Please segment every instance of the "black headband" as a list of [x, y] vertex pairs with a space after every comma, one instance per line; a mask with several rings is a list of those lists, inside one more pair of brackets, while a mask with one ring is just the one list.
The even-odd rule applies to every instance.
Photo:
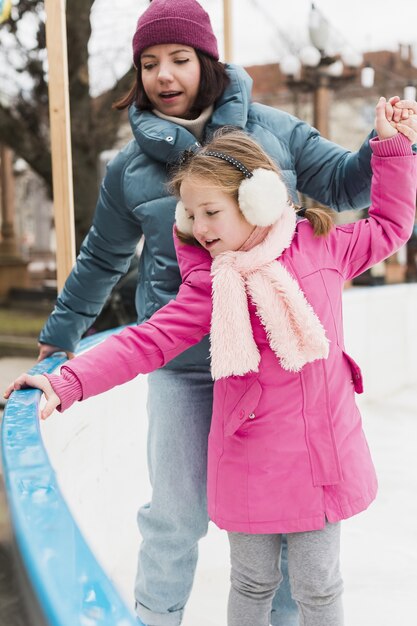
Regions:
[[242, 162], [228, 154], [222, 152], [209, 150], [210, 151], [205, 151], [200, 148], [189, 148], [182, 153], [178, 163], [180, 167], [186, 164], [191, 159], [196, 155], [205, 156], [215, 157], [223, 160], [229, 163], [239, 170], [247, 179], [251, 178], [253, 174]]
[[253, 174], [242, 162], [229, 155], [222, 152], [214, 151], [207, 151], [203, 153], [203, 156], [211, 156], [219, 158], [229, 163], [235, 167], [240, 171], [241, 171], [245, 178], [252, 178]]

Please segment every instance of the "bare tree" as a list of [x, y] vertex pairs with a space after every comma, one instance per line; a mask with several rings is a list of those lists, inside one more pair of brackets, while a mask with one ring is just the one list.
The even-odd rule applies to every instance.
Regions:
[[[0, 76], [2, 87], [0, 91], [0, 141], [12, 148], [16, 154], [24, 159], [52, 190], [52, 172], [50, 151], [44, 5], [42, 0], [19, 0], [14, 7], [10, 19], [0, 27], [0, 46], [2, 53]], [[113, 146], [120, 126], [125, 117], [110, 107], [112, 103], [129, 89], [133, 80], [133, 71], [129, 71], [117, 81], [111, 89], [94, 98], [90, 94], [90, 81], [88, 65], [88, 43], [91, 35], [90, 12], [95, 0], [70, 0], [66, 5], [71, 125], [76, 232], [78, 248], [89, 227], [97, 198], [98, 156], [100, 152]], [[19, 27], [26, 20], [34, 41], [24, 38]]]

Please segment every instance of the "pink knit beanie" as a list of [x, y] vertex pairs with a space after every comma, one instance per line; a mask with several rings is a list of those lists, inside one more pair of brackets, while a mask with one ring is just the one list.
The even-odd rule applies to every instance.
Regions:
[[215, 59], [219, 59], [216, 37], [213, 32], [209, 16], [196, 0], [153, 0], [147, 9], [139, 18], [133, 40], [133, 59], [135, 66], [139, 67], [140, 57], [143, 50], [151, 46], [168, 43], [177, 43], [184, 44], [204, 52]]

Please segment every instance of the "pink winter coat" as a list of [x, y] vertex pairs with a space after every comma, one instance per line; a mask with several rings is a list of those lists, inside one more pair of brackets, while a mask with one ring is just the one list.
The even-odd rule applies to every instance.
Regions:
[[[371, 206], [368, 219], [337, 227], [326, 237], [315, 237], [308, 220], [299, 221], [292, 245], [283, 252], [279, 260], [297, 281], [321, 322], [330, 341], [329, 357], [306, 364], [297, 374], [284, 370], [270, 347], [253, 305], [249, 303], [253, 333], [261, 355], [259, 372], [215, 380], [212, 424], [209, 438], [208, 501], [210, 518], [221, 528], [248, 533], [283, 533], [321, 529], [327, 521], [336, 522], [366, 509], [377, 493], [377, 480], [355, 400], [355, 392], [362, 393], [362, 379], [359, 367], [345, 351], [342, 318], [342, 290], [345, 282], [390, 255], [409, 239], [414, 224], [417, 175], [417, 157], [411, 154], [409, 143], [399, 137], [383, 142], [373, 141]], [[177, 254], [183, 280], [178, 296], [144, 324], [127, 329], [65, 366], [81, 383], [83, 399], [162, 366], [179, 353], [197, 342], [210, 331], [211, 305], [211, 258], [204, 249], [177, 242]], [[68, 408], [62, 395], [62, 409]]]

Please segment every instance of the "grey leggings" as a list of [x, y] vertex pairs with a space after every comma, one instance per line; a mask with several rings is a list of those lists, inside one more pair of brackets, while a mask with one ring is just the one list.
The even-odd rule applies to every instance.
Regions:
[[[288, 534], [288, 565], [292, 594], [299, 607], [300, 626], [343, 626], [343, 613], [341, 597], [343, 590], [343, 585], [339, 569], [340, 533], [340, 524], [327, 524], [323, 530]], [[231, 586], [228, 608], [228, 626], [269, 626], [269, 619], [273, 597], [282, 579], [279, 565], [281, 544], [281, 534], [260, 534], [228, 533], [231, 551]]]

